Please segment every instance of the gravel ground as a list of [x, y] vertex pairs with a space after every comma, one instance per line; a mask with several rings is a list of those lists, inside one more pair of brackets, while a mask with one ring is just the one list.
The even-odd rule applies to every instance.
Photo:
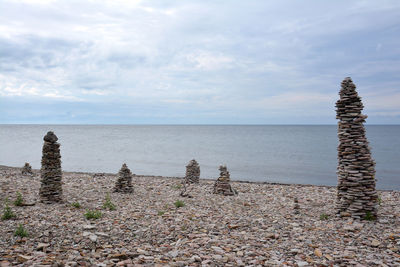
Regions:
[[[191, 190], [192, 198], [179, 197], [182, 178], [133, 176], [134, 194], [112, 193], [117, 176], [111, 174], [95, 175], [88, 173], [63, 173], [63, 203], [47, 205], [39, 202], [40, 177], [37, 169], [33, 177], [20, 175], [22, 169], [0, 166], [0, 186], [1, 216], [6, 197], [16, 217], [9, 220], [0, 220], [0, 266], [227, 266], [400, 266], [400, 191], [379, 191], [381, 201], [377, 221], [356, 221], [350, 218], [339, 218], [335, 216], [335, 204], [336, 188], [332, 187], [257, 183], [232, 182], [233, 188], [239, 192], [238, 196], [224, 196], [212, 194], [214, 180], [203, 180]], [[87, 210], [98, 210], [102, 212], [102, 218], [88, 220], [84, 215]], [[23, 238], [13, 235], [19, 223], [23, 225], [29, 235]], [[103, 205], [108, 193], [116, 210], [104, 210]], [[15, 206], [13, 202], [18, 191], [24, 198], [24, 206]], [[293, 210], [295, 196], [300, 204], [299, 215]], [[184, 206], [178, 208], [173, 204], [178, 200], [184, 201]], [[72, 207], [73, 202], [78, 202], [82, 208]]]

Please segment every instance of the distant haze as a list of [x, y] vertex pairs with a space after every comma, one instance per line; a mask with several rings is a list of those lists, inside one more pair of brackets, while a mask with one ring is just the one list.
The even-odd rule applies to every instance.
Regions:
[[342, 79], [351, 75], [363, 100], [369, 124], [400, 124], [400, 1], [277, 1], [130, 1], [126, 0], [94, 1], [60, 1], [44, 0], [6, 1], [0, 0], [0, 123], [85, 124], [336, 124], [334, 107]]

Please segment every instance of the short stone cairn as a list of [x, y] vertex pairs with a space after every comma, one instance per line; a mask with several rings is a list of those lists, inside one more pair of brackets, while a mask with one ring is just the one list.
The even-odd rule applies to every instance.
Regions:
[[375, 178], [375, 163], [372, 159], [363, 124], [368, 116], [361, 114], [363, 107], [361, 100], [356, 91], [356, 87], [349, 76], [341, 82], [340, 98], [336, 103], [337, 119], [339, 119], [338, 126], [338, 135], [339, 139], [338, 154], [338, 163], [337, 172], [338, 176], [337, 197], [337, 211], [340, 216], [350, 216], [357, 219], [368, 218], [376, 218], [377, 214], [378, 196], [375, 187], [376, 183]]
[[180, 196], [184, 197], [188, 197], [190, 198], [192, 197], [191, 193], [193, 190], [194, 185], [193, 184], [199, 183], [200, 173], [200, 169], [199, 165], [195, 159], [194, 159], [190, 161], [186, 167], [186, 174], [184, 179], [182, 183], [182, 188], [180, 194]]
[[220, 166], [219, 168], [220, 172], [220, 176], [216, 181], [214, 185], [214, 189], [213, 192], [214, 194], [231, 195], [235, 195], [238, 193], [234, 190], [233, 190], [230, 184], [230, 175], [228, 171], [226, 166]]
[[41, 172], [41, 185], [39, 193], [41, 202], [49, 204], [62, 201], [62, 176], [60, 148], [60, 144], [57, 142], [58, 138], [53, 132], [49, 131], [44, 137], [44, 143], [42, 151]]
[[199, 183], [200, 173], [200, 167], [196, 160], [194, 159], [192, 159], [186, 167], [186, 170], [185, 183]]
[[132, 179], [132, 174], [130, 170], [124, 162], [118, 174], [118, 178], [115, 185], [114, 190], [114, 192], [127, 193], [131, 193], [133, 192]]
[[293, 210], [294, 208], [294, 214], [299, 214], [300, 212], [300, 206], [298, 200], [298, 199], [296, 196], [294, 199], [294, 205]]
[[30, 164], [27, 162], [26, 162], [22, 169], [21, 173], [23, 174], [21, 175], [27, 175], [32, 176], [33, 174], [32, 168]]

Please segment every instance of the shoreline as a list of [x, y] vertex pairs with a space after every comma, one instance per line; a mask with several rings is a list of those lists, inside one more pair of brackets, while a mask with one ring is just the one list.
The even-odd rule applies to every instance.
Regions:
[[[264, 185], [262, 184], [269, 185], [295, 186], [304, 187], [319, 187], [332, 188], [336, 188], [336, 185], [320, 185], [308, 184], [288, 183], [278, 182], [258, 181], [236, 180], [231, 179], [231, 183], [257, 184]], [[88, 175], [103, 174], [109, 176], [117, 176], [117, 173], [97, 172], [72, 171], [71, 171], [62, 171], [63, 173], [68, 174], [80, 174], [85, 175], [90, 174]], [[147, 177], [159, 179], [174, 179], [183, 180], [185, 176], [169, 176], [155, 175], [151, 175], [133, 174], [137, 177]], [[377, 191], [388, 192], [399, 192], [400, 190], [392, 189], [376, 189]], [[5, 165], [0, 165], [0, 169], [4, 168], [17, 169], [22, 169], [22, 167], [17, 167]], [[215, 181], [217, 178], [200, 178], [200, 180], [205, 181]], [[35, 173], [40, 173], [40, 169], [32, 169]]]

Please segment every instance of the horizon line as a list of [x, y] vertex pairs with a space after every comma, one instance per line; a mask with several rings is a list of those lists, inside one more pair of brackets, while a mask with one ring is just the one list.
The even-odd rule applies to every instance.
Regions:
[[[260, 124], [222, 124], [211, 123], [209, 124], [191, 124], [187, 123], [179, 124], [160, 124], [154, 123], [150, 124], [142, 123], [137, 124], [133, 123], [69, 123], [11, 123], [0, 123], [0, 126], [9, 126], [13, 125], [17, 126], [21, 125], [35, 125], [39, 126], [41, 125], [46, 126], [44, 125], [57, 126], [335, 126], [338, 124], [312, 124], [314, 123], [306, 124], [308, 123], [300, 124]], [[363, 125], [380, 126], [399, 126], [400, 124], [375, 124], [377, 123], [370, 124], [366, 123]]]

